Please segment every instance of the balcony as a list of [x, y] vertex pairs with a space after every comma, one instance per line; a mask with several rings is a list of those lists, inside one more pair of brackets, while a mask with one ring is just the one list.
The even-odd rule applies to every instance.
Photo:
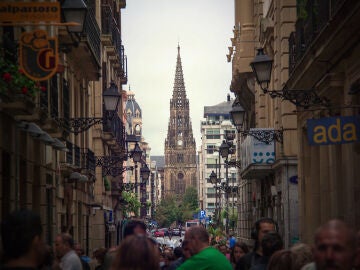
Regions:
[[122, 84], [127, 84], [127, 57], [125, 54], [124, 46], [122, 44], [121, 37], [120, 24], [119, 13], [116, 11], [112, 1], [106, 0], [102, 0], [101, 7], [101, 40], [105, 48], [106, 53], [109, 60], [112, 64], [116, 73], [120, 78]]
[[116, 115], [112, 120], [108, 120], [103, 123], [103, 132], [102, 139], [107, 142], [106, 143], [112, 147], [114, 152], [121, 152], [125, 151], [126, 147], [125, 146], [125, 128], [123, 123], [121, 119]]
[[[289, 40], [289, 74], [292, 74], [298, 64], [308, 49], [314, 46], [314, 43], [325, 44], [324, 40], [319, 37], [325, 30], [333, 28], [332, 32], [337, 28], [347, 15], [340, 13], [345, 12], [350, 12], [342, 7], [346, 6], [350, 7], [353, 1], [345, 0], [306, 0], [306, 6], [298, 6], [298, 18], [295, 27], [295, 32], [291, 33]], [[331, 31], [327, 35], [326, 39], [332, 36]], [[339, 20], [336, 22], [336, 17]]]
[[[95, 11], [95, 0], [85, 0], [88, 10], [85, 21], [84, 25], [84, 29], [80, 36], [72, 36], [64, 29], [60, 29], [58, 37], [59, 37], [59, 45], [63, 52], [69, 54], [73, 64], [78, 70], [82, 70], [84, 74], [87, 74], [88, 78], [93, 81], [97, 81], [100, 75], [100, 61], [101, 57], [100, 40], [100, 29], [98, 24], [96, 20]], [[68, 47], [67, 44], [74, 44], [74, 39], [80, 42], [75, 46]]]
[[84, 148], [82, 154], [81, 164], [81, 168], [86, 170], [86, 173], [90, 175], [95, 175], [95, 164], [96, 164], [94, 152], [87, 148]]

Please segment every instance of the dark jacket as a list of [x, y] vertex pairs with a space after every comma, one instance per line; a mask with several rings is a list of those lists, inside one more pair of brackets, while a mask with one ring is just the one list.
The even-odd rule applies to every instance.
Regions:
[[238, 263], [236, 265], [235, 270], [250, 270], [251, 267], [256, 265], [259, 264], [260, 260], [262, 257], [262, 256], [255, 252], [250, 252], [248, 253], [239, 259]]

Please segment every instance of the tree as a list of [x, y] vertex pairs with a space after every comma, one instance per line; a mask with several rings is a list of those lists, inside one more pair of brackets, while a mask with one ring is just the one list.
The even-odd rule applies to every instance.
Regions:
[[133, 213], [137, 214], [139, 210], [141, 205], [139, 201], [137, 199], [134, 193], [123, 191], [122, 194], [122, 198], [124, 201], [126, 206], [124, 206], [124, 216], [128, 216], [129, 214]]
[[185, 205], [191, 210], [196, 211], [199, 207], [198, 197], [197, 190], [195, 187], [188, 187], [185, 192], [183, 198], [183, 205]]
[[157, 207], [155, 215], [156, 219], [160, 226], [165, 227], [169, 226], [175, 222], [179, 222], [183, 223], [187, 220], [192, 219], [194, 213], [198, 211], [198, 201], [197, 190], [193, 187], [189, 187], [185, 192], [183, 196], [177, 195], [167, 195], [160, 203]]

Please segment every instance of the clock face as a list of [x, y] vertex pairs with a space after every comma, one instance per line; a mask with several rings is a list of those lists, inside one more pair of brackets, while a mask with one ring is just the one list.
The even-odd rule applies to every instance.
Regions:
[[140, 125], [137, 124], [135, 127], [135, 133], [136, 135], [140, 135], [141, 131], [141, 129]]
[[182, 140], [178, 140], [177, 144], [180, 146], [183, 144]]

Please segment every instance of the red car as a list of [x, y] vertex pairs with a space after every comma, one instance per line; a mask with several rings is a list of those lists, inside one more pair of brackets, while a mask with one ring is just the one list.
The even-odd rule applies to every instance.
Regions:
[[158, 230], [154, 231], [153, 235], [156, 237], [164, 237], [165, 235], [164, 231], [162, 230]]

